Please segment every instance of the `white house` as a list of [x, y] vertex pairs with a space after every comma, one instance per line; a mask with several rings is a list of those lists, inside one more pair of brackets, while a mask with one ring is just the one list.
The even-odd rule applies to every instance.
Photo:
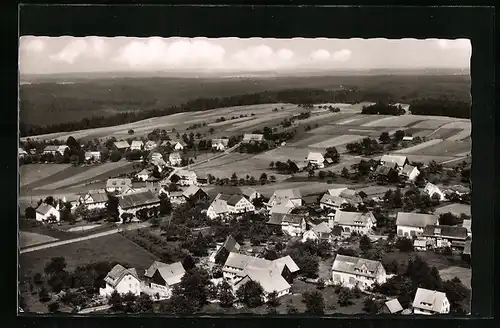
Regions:
[[53, 222], [59, 222], [60, 220], [60, 212], [54, 207], [45, 203], [41, 203], [36, 209], [36, 220], [42, 222], [47, 222], [51, 221], [51, 218], [53, 218]]
[[229, 143], [229, 139], [225, 139], [212, 139], [211, 147], [216, 150], [219, 151], [223, 151], [227, 148]]
[[400, 172], [406, 164], [409, 164], [408, 158], [406, 156], [396, 155], [383, 155], [381, 159], [380, 158], [380, 163], [383, 165], [387, 163], [393, 163], [397, 164], [397, 168]]
[[327, 193], [326, 192], [320, 200], [320, 208], [324, 210], [326, 209], [330, 209], [335, 211], [339, 209], [343, 205], [341, 204], [345, 204], [349, 203], [347, 200], [341, 197], [337, 196], [333, 196]]
[[84, 195], [80, 197], [78, 201], [80, 205], [85, 205], [89, 210], [98, 208], [103, 209], [106, 207], [106, 202], [108, 201], [108, 197], [106, 191], [102, 189], [103, 190], [91, 190]]
[[414, 181], [416, 178], [420, 173], [420, 172], [417, 167], [407, 164], [403, 167], [403, 168], [400, 174], [405, 177], [410, 181]]
[[242, 142], [242, 143], [259, 142], [263, 141], [264, 139], [264, 138], [263, 134], [244, 134], [244, 136]]
[[426, 193], [431, 197], [435, 194], [437, 194], [439, 197], [440, 201], [444, 201], [445, 199], [445, 193], [440, 190], [437, 186], [429, 182], [428, 182], [425, 187], [424, 192]]
[[218, 200], [220, 200], [225, 201], [229, 213], [235, 213], [254, 212], [255, 208], [253, 204], [249, 201], [242, 195], [227, 195], [221, 194], [217, 196]]
[[19, 158], [23, 158], [24, 156], [28, 155], [28, 154], [24, 149], [20, 148], [18, 148], [18, 156]]
[[297, 206], [289, 199], [287, 199], [273, 206], [269, 209], [269, 213], [270, 215], [275, 214], [288, 214]]
[[132, 150], [142, 150], [144, 146], [144, 144], [142, 140], [136, 140], [132, 141], [130, 148]]
[[333, 241], [332, 234], [331, 235], [332, 230], [328, 225], [326, 222], [322, 222], [314, 226], [312, 223], [308, 223], [313, 226], [308, 230], [303, 233], [302, 242], [304, 242], [308, 240], [318, 241], [324, 241], [331, 242]]
[[413, 136], [407, 135], [408, 136], [404, 136], [402, 140], [405, 141], [412, 141], [414, 139]]
[[141, 181], [146, 181], [151, 175], [151, 171], [147, 169], [143, 169], [143, 170], [136, 174], [137, 179]]
[[176, 152], [174, 152], [169, 154], [169, 161], [171, 165], [176, 166], [181, 165], [182, 161], [182, 159], [180, 153]]
[[287, 189], [275, 190], [274, 194], [272, 195], [267, 204], [268, 208], [272, 208], [272, 207], [288, 200], [290, 200], [294, 205], [295, 206], [302, 206], [302, 198], [300, 190], [296, 188], [292, 189]]
[[219, 217], [223, 217], [228, 214], [229, 214], [229, 212], [226, 201], [225, 201], [221, 199], [215, 199], [210, 205], [208, 209], [206, 214], [210, 219], [214, 219]]
[[334, 217], [329, 216], [329, 227], [333, 229], [334, 226], [340, 226], [345, 234], [350, 234], [354, 232], [365, 235], [371, 234], [372, 230], [376, 223], [376, 220], [372, 212], [360, 213], [362, 212], [348, 212], [337, 210]]
[[385, 283], [387, 279], [387, 274], [381, 262], [379, 261], [370, 260], [361, 258], [341, 255], [337, 255], [332, 266], [332, 281], [336, 284], [349, 288], [353, 288], [357, 286], [363, 290], [372, 286], [376, 281], [379, 285]]
[[120, 294], [124, 294], [131, 293], [137, 296], [141, 294], [141, 283], [136, 272], [135, 268], [126, 269], [126, 268], [117, 263], [107, 275], [104, 279], [105, 283], [105, 287], [99, 289], [99, 294], [104, 297], [109, 297], [115, 290]]
[[124, 151], [130, 148], [130, 144], [126, 141], [122, 140], [120, 141], [114, 142], [114, 148], [120, 151]]
[[181, 282], [181, 280], [185, 273], [185, 270], [181, 262], [177, 262], [170, 264], [166, 264], [158, 261], [154, 261], [152, 265], [145, 271], [144, 277], [145, 277], [147, 286], [152, 289], [152, 293], [154, 294], [158, 293], [161, 299], [169, 298], [171, 297], [173, 288]]
[[160, 200], [157, 195], [149, 190], [145, 190], [147, 191], [143, 191], [125, 194], [118, 196], [118, 209], [120, 219], [123, 213], [127, 213], [131, 214], [135, 216], [137, 212], [142, 209], [149, 208], [153, 208], [159, 206]]
[[462, 224], [462, 228], [463, 227], [467, 229], [467, 233], [469, 237], [472, 237], [471, 224], [471, 219], [465, 219], [467, 220], [463, 220]]
[[50, 154], [54, 155], [57, 153], [61, 154], [59, 155], [64, 155], [65, 150], [70, 148], [66, 145], [49, 145], [44, 148], [43, 154]]
[[313, 165], [316, 167], [321, 169], [324, 168], [324, 162], [325, 160], [322, 154], [318, 152], [309, 152], [308, 157], [307, 155], [306, 161], [308, 161], [308, 163]]
[[197, 183], [197, 177], [195, 172], [186, 170], [180, 170], [173, 174], [180, 178], [179, 179], [178, 184], [182, 186], [187, 186], [196, 185]]
[[158, 146], [156, 142], [152, 140], [148, 140], [144, 145], [144, 149], [149, 151], [154, 149]]
[[106, 185], [106, 189], [107, 191], [112, 193], [113, 192], [120, 193], [132, 187], [132, 182], [130, 178], [111, 178], [107, 180]]
[[423, 232], [425, 227], [429, 225], [437, 225], [439, 224], [437, 216], [429, 214], [412, 213], [402, 212], [398, 212], [396, 221], [397, 229], [397, 233], [398, 237], [407, 237], [420, 236]]
[[165, 146], [170, 145], [171, 148], [177, 151], [180, 151], [184, 149], [186, 145], [184, 142], [177, 140], [174, 139], [170, 140], [162, 141], [161, 146]]
[[418, 288], [416, 292], [414, 300], [412, 304], [413, 312], [415, 314], [430, 315], [441, 314], [445, 314], [449, 313], [450, 309], [450, 304], [445, 293], [433, 290], [430, 290], [422, 288]]
[[98, 151], [89, 151], [85, 152], [85, 161], [90, 161], [99, 162], [101, 157], [101, 153]]

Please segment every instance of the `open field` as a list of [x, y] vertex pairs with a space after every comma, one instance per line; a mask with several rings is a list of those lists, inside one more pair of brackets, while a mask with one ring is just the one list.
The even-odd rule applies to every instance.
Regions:
[[355, 142], [360, 140], [364, 138], [364, 136], [356, 135], [341, 135], [343, 136], [338, 136], [321, 142], [309, 145], [310, 147], [315, 148], [321, 148], [336, 147], [344, 145], [348, 143]]
[[402, 149], [395, 151], [395, 153], [409, 153], [407, 154], [414, 153], [423, 153], [423, 151], [419, 151], [425, 149], [431, 146], [433, 146], [441, 143], [444, 140], [438, 139], [432, 139], [424, 142], [408, 148]]
[[[432, 133], [434, 132], [434, 130], [428, 129], [423, 129], [412, 127], [410, 128], [404, 129], [404, 131], [406, 135], [410, 135], [414, 137], [418, 137], [422, 138], [426, 137]], [[438, 137], [436, 136], [436, 138], [440, 138]]]
[[23, 231], [19, 231], [19, 247], [22, 248], [36, 245], [49, 242], [57, 241], [59, 239], [52, 237], [36, 233]]
[[409, 154], [415, 155], [438, 156], [458, 156], [472, 149], [471, 143], [469, 142], [452, 141], [436, 139], [432, 139], [427, 142], [408, 148], [396, 151], [396, 153]]
[[452, 266], [456, 266], [460, 261], [460, 256], [447, 256], [442, 254], [438, 254], [434, 252], [429, 251], [427, 252], [411, 252], [407, 253], [403, 252], [394, 252], [386, 253], [383, 259], [383, 263], [391, 262], [391, 261], [395, 260], [399, 262], [407, 263], [409, 259], [413, 258], [416, 256], [420, 257], [429, 264], [430, 267], [434, 266], [436, 269], [441, 270], [448, 268]]
[[89, 240], [22, 254], [19, 256], [20, 270], [20, 277], [31, 276], [38, 272], [43, 272], [44, 266], [51, 258], [60, 256], [65, 257], [67, 264], [67, 270], [73, 270], [78, 266], [87, 264], [91, 261], [118, 261], [124, 265], [136, 268], [139, 276], [142, 276], [145, 270], [151, 265], [153, 261], [158, 260], [155, 256], [122, 236], [118, 234], [116, 234]]
[[456, 215], [459, 215], [463, 213], [469, 216], [471, 215], [471, 206], [466, 204], [454, 203], [452, 204], [451, 204], [436, 208], [435, 213], [438, 214], [442, 214], [450, 212]]
[[317, 182], [311, 183], [310, 181], [298, 182], [294, 182], [284, 181], [281, 183], [272, 184], [261, 186], [257, 186], [253, 188], [257, 189], [264, 197], [271, 197], [275, 190], [283, 189], [298, 188], [303, 196], [325, 192], [329, 189], [348, 187], [344, 184], [329, 184], [325, 182]]
[[445, 280], [450, 280], [456, 277], [458, 277], [461, 281], [467, 288], [472, 289], [471, 286], [472, 271], [470, 268], [466, 268], [455, 266], [453, 266], [448, 268], [440, 270], [439, 273], [442, 279]]
[[130, 163], [126, 161], [120, 161], [116, 162], [108, 162], [96, 165], [97, 166], [90, 167], [85, 171], [62, 180], [48, 184], [38, 188], [39, 189], [47, 189], [51, 190], [63, 188], [63, 187], [79, 183], [89, 179], [96, 179], [97, 176], [104, 174], [112, 170], [126, 166], [128, 166]]
[[419, 117], [415, 117], [411, 115], [403, 115], [399, 116], [393, 116], [381, 118], [377, 120], [372, 121], [368, 123], [363, 124], [362, 126], [367, 127], [403, 127], [408, 126], [418, 121], [422, 121], [423, 120]]
[[458, 119], [456, 120], [454, 120], [451, 122], [442, 126], [442, 128], [449, 129], [454, 129], [470, 130], [471, 128], [471, 122], [470, 120]]
[[219, 127], [228, 125], [232, 125], [236, 123], [244, 122], [245, 121], [251, 120], [255, 117], [252, 117], [248, 116], [250, 117], [245, 117], [234, 119], [229, 119], [225, 121], [220, 122], [216, 122], [210, 123], [207, 125], [210, 127]]
[[305, 161], [310, 151], [319, 151], [315, 149], [292, 147], [287, 145], [287, 146], [276, 148], [254, 156], [256, 158], [262, 160], [267, 161], [268, 164], [273, 161], [275, 162], [278, 161], [286, 162], [289, 159], [293, 161]]
[[453, 141], [458, 141], [463, 140], [471, 136], [471, 129], [465, 129], [452, 136], [451, 136], [446, 140]]
[[270, 114], [263, 117], [255, 117], [254, 115], [253, 119], [238, 123], [234, 124], [229, 128], [225, 130], [229, 132], [240, 131], [250, 131], [247, 129], [251, 129], [256, 126], [262, 123], [266, 123], [271, 120], [276, 119], [280, 119], [290, 115], [289, 113], [285, 112], [280, 112], [276, 113]]
[[71, 164], [32, 164], [20, 166], [19, 170], [20, 174], [20, 185], [21, 187], [35, 182], [41, 179], [52, 175], [56, 173], [64, 170], [71, 166]]
[[[68, 167], [53, 174], [42, 177], [39, 179], [23, 186], [21, 186], [21, 194], [28, 190], [32, 190], [42, 186], [66, 179], [86, 171], [91, 167], [89, 166], [68, 166]], [[29, 171], [32, 164], [22, 165], [23, 170]], [[49, 166], [54, 165], [58, 165], [56, 164], [44, 164]]]

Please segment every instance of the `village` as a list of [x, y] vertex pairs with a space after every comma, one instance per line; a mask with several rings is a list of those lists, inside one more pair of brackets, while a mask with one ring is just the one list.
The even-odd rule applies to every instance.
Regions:
[[[77, 157], [71, 153], [78, 143], [73, 137], [66, 144], [52, 145], [30, 152], [19, 148], [19, 160], [37, 157], [47, 161], [63, 161], [64, 157], [81, 165], [104, 162], [109, 157], [127, 158], [138, 163], [132, 175], [108, 178], [105, 186], [82, 193], [72, 199], [48, 197], [25, 209], [26, 220], [33, 220], [42, 225], [58, 225], [64, 222], [111, 222], [125, 236], [145, 249], [158, 249], [157, 254], [163, 254], [159, 234], [166, 237], [166, 243], [175, 243], [187, 248], [191, 255], [165, 254], [143, 272], [118, 261], [104, 275], [89, 283], [86, 300], [70, 298], [77, 289], [59, 275], [66, 274], [64, 258], [53, 257], [44, 270], [56, 304], [64, 303], [77, 312], [136, 312], [199, 313], [209, 305], [217, 304], [222, 308], [267, 308], [268, 313], [276, 313], [279, 306], [287, 306], [281, 313], [298, 313], [297, 295], [305, 305], [305, 312], [312, 314], [336, 313], [338, 309], [360, 304], [358, 311], [373, 314], [444, 314], [469, 312], [470, 290], [461, 279], [442, 279], [436, 269], [426, 258], [441, 257], [465, 267], [470, 266], [471, 244], [470, 188], [458, 184], [440, 188], [423, 177], [425, 173], [448, 170], [435, 162], [423, 163], [410, 162], [406, 156], [394, 153], [385, 154], [378, 159], [362, 160], [352, 166], [359, 179], [350, 186], [324, 189], [312, 194], [304, 194], [301, 188], [273, 189], [274, 176], [239, 178], [229, 171], [226, 180], [200, 174], [189, 168], [196, 162], [185, 157], [188, 139], [111, 141], [113, 151], [109, 155], [97, 150], [81, 151]], [[271, 162], [272, 170], [285, 168], [304, 178], [348, 179], [352, 172], [323, 171], [340, 160], [336, 147], [330, 147], [324, 152], [306, 152], [301, 161]], [[236, 150], [245, 151], [260, 146], [266, 139], [263, 134], [253, 133], [236, 137], [211, 139], [206, 146], [215, 158]], [[374, 186], [386, 186], [382, 193], [370, 196], [363, 187], [358, 188], [360, 178]], [[465, 176], [466, 166], [460, 164], [451, 169], [459, 176]], [[325, 292], [335, 293], [336, 305], [329, 305]], [[400, 142], [412, 142], [413, 136], [399, 136]], [[142, 224], [138, 230], [126, 229], [135, 224]], [[47, 301], [48, 288], [42, 287], [44, 296]], [[280, 140], [274, 147], [287, 144]], [[267, 192], [258, 191], [264, 184]]]

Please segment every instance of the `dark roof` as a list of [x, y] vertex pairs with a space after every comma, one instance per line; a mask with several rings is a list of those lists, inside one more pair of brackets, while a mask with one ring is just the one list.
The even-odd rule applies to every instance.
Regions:
[[230, 236], [228, 236], [225, 242], [222, 247], [223, 249], [224, 247], [227, 251], [231, 252], [236, 250], [237, 252], [240, 248], [240, 245], [231, 234]]
[[45, 203], [41, 203], [36, 209], [36, 212], [41, 213], [39, 214], [45, 215], [53, 208], [52, 206]]
[[104, 191], [106, 190], [93, 190], [88, 193], [89, 196], [93, 199], [94, 203], [97, 203], [104, 202], [108, 201], [108, 197], [106, 192]]
[[282, 222], [284, 222], [292, 224], [300, 224], [304, 218], [304, 216], [303, 215], [293, 214], [285, 214], [282, 220]]
[[133, 193], [123, 195], [118, 198], [119, 204], [122, 208], [122, 209], [126, 209], [141, 206], [158, 203], [160, 202], [160, 199], [152, 192], [148, 190], [143, 192]]
[[461, 239], [465, 240], [467, 237], [467, 229], [462, 227], [449, 226], [441, 225], [428, 225], [424, 228], [423, 235], [427, 237], [439, 236], [447, 238]]
[[383, 175], [385, 176], [389, 175], [389, 174], [393, 169], [393, 168], [383, 165], [379, 165], [381, 166], [378, 166], [375, 172], [375, 174], [379, 175]]
[[242, 195], [233, 195], [227, 200], [227, 204], [231, 206], [235, 206], [241, 199], [246, 198]]
[[279, 213], [272, 213], [270, 219], [265, 223], [269, 224], [276, 225], [281, 225], [284, 217], [287, 214]]

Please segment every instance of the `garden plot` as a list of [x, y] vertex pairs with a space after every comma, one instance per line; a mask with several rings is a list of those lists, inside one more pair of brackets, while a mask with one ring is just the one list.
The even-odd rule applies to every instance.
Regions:
[[449, 212], [455, 215], [465, 214], [469, 216], [471, 216], [471, 206], [466, 204], [455, 203], [444, 206], [436, 208], [435, 210], [435, 214], [439, 214], [438, 215], [447, 213]]
[[[411, 149], [412, 148], [420, 146], [421, 144], [416, 146], [401, 150], [402, 151], [396, 151], [396, 153], [405, 153], [418, 155], [437, 156], [458, 156], [463, 153], [471, 150], [471, 143], [467, 142], [453, 141], [437, 139], [434, 139], [424, 143], [427, 144], [425, 148]], [[433, 144], [431, 144], [432, 141], [437, 141]]]
[[471, 131], [470, 129], [466, 129], [454, 135], [447, 138], [447, 140], [452, 141], [459, 141], [465, 139], [471, 135]]
[[393, 128], [399, 127], [399, 128], [407, 126], [417, 121], [421, 121], [421, 118], [412, 116], [413, 115], [403, 115], [401, 116], [395, 116], [382, 118], [362, 125], [364, 127], [395, 127]]
[[311, 148], [320, 148], [337, 147], [349, 143], [358, 141], [364, 138], [365, 138], [365, 136], [357, 135], [341, 135], [343, 136], [338, 136], [321, 142], [310, 145]]
[[20, 166], [19, 170], [20, 176], [20, 186], [28, 185], [41, 179], [47, 177], [64, 170], [71, 166], [71, 164], [28, 164], [26, 165]]
[[277, 174], [270, 169], [269, 165], [271, 161], [257, 158], [247, 158], [243, 159], [235, 160], [232, 162], [227, 162], [223, 164], [200, 168], [196, 167], [192, 169], [196, 174], [205, 175], [210, 174], [217, 178], [230, 178], [234, 172], [238, 178], [246, 178], [247, 175], [253, 177], [258, 180], [262, 173], [267, 173], [268, 178], [272, 175], [274, 175], [278, 182], [288, 177], [289, 176], [282, 176]]
[[421, 154], [428, 154], [423, 150], [431, 146], [433, 146], [442, 142], [444, 140], [440, 139], [433, 139], [428, 141], [427, 141], [411, 147], [395, 151], [394, 153], [402, 153], [407, 154], [405, 153], [412, 154], [410, 153]]
[[90, 168], [84, 172], [75, 175], [65, 179], [37, 188], [35, 189], [43, 189], [52, 190], [56, 189], [63, 188], [70, 185], [76, 184], [85, 180], [92, 179], [94, 177], [112, 170], [118, 168], [125, 166], [130, 163], [126, 161], [120, 161], [118, 162], [111, 162], [100, 164], [96, 166]]

